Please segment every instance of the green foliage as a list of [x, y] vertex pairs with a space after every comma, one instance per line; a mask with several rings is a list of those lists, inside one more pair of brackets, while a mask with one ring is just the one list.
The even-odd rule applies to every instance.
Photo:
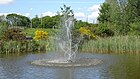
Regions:
[[54, 28], [59, 25], [59, 17], [57, 16], [52, 17], [48, 16], [46, 16], [42, 18], [43, 20], [43, 25], [42, 23], [43, 28]]
[[8, 14], [6, 17], [9, 25], [12, 26], [20, 26], [29, 27], [30, 25], [30, 19], [27, 17], [21, 15], [15, 14]]
[[128, 3], [126, 7], [126, 15], [128, 19], [129, 22], [132, 22], [140, 20], [140, 0], [128, 0]]
[[3, 15], [1, 16], [0, 17], [0, 26], [7, 26], [7, 20], [5, 16]]
[[135, 53], [140, 53], [140, 41], [139, 43], [140, 39], [140, 36], [114, 36], [116, 37], [101, 38], [96, 39], [98, 40], [93, 41], [89, 41], [89, 42], [84, 44], [83, 47], [83, 49], [81, 50], [86, 51], [94, 52], [98, 53], [96, 52], [103, 53], [133, 53], [137, 54]]
[[98, 10], [100, 11], [98, 19], [99, 23], [110, 22], [110, 18], [109, 20], [110, 16], [110, 13], [109, 15], [110, 9], [110, 4], [106, 3], [104, 3], [101, 5], [101, 9]]
[[57, 29], [53, 29], [47, 28], [48, 29], [44, 28], [25, 28], [27, 29], [23, 29], [22, 32], [28, 36], [30, 36], [34, 37], [35, 36], [34, 32], [35, 34], [36, 30], [42, 30], [46, 32], [48, 32], [49, 36], [55, 35], [54, 34], [54, 32], [58, 30]]
[[[98, 11], [100, 11], [98, 19], [99, 23], [106, 23], [111, 25], [107, 25], [107, 29], [108, 28], [113, 31], [114, 31], [115, 35], [127, 35], [131, 33], [129, 32], [134, 33], [138, 33], [138, 31], [134, 31], [134, 28], [132, 32], [132, 27], [131, 27], [133, 23], [138, 22], [140, 21], [140, 1], [138, 0], [106, 0], [106, 2], [101, 5], [101, 9]], [[102, 29], [103, 28], [99, 29], [102, 30]], [[104, 28], [106, 28], [105, 26]]]
[[106, 23], [101, 23], [97, 26], [99, 27], [94, 28], [96, 29], [96, 32], [95, 33], [100, 36], [103, 37], [113, 36], [114, 35], [114, 31], [111, 29], [110, 24]]
[[37, 51], [40, 46], [38, 45], [40, 44], [35, 41], [24, 41], [26, 40], [22, 41], [15, 41], [9, 40], [11, 41], [0, 41], [0, 53], [8, 54], [15, 53], [17, 54], [18, 53], [28, 52], [33, 51]]
[[40, 18], [39, 19], [36, 15], [36, 17], [32, 19], [32, 24], [33, 28], [57, 28], [59, 25], [60, 20], [60, 16], [58, 15], [54, 16], [51, 16], [53, 17], [47, 16]]
[[131, 31], [128, 33], [131, 35], [140, 35], [140, 22], [135, 22], [131, 24], [130, 23]]
[[82, 20], [76, 20], [74, 25], [76, 26], [73, 28], [78, 29], [80, 29], [80, 27], [89, 26], [90, 27], [92, 25], [87, 22], [83, 22]]
[[63, 7], [59, 7], [61, 8], [61, 11], [57, 13], [59, 14], [57, 15], [62, 15], [62, 16], [67, 14], [69, 16], [74, 16], [73, 10], [72, 10], [70, 6], [66, 6], [64, 3]]
[[7, 27], [8, 26], [0, 26], [0, 38], [4, 37], [4, 32], [6, 31]]
[[36, 28], [41, 27], [41, 22], [40, 17], [39, 19], [37, 15], [36, 17], [31, 20], [32, 24], [32, 28]]

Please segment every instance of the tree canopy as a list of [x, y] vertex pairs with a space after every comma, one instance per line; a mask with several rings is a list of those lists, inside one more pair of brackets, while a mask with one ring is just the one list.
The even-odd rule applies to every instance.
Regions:
[[12, 26], [20, 26], [29, 27], [30, 25], [30, 19], [27, 17], [22, 15], [14, 14], [8, 14], [6, 17], [7, 20], [9, 25]]

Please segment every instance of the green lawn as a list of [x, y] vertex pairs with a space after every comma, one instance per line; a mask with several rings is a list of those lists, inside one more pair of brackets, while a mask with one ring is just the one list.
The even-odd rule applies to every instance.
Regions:
[[27, 34], [27, 36], [31, 36], [34, 37], [35, 31], [38, 30], [42, 30], [48, 33], [49, 35], [49, 36], [53, 34], [54, 34], [54, 30], [52, 29], [46, 29], [42, 28], [44, 29], [40, 28], [27, 28], [23, 30], [22, 31], [22, 32]]

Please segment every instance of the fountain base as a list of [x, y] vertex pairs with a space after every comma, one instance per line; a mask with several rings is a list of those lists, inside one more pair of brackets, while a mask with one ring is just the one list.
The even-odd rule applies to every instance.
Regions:
[[40, 60], [36, 60], [32, 62], [31, 63], [31, 64], [40, 66], [51, 67], [81, 67], [94, 66], [101, 63], [102, 61], [98, 59], [88, 58], [84, 58], [82, 59], [81, 57], [80, 59], [76, 59], [73, 61], [66, 61], [62, 60], [64, 61], [59, 60], [55, 59], [57, 60], [50, 60], [44, 59]]

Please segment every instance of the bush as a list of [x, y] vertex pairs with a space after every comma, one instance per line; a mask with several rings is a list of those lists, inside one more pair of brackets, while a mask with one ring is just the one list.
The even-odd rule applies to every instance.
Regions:
[[44, 40], [48, 39], [48, 33], [44, 31], [39, 30], [38, 29], [35, 33], [34, 39], [37, 40]]
[[16, 41], [21, 40], [25, 40], [26, 39], [26, 35], [23, 33], [22, 32], [19, 28], [9, 28], [11, 29], [7, 29], [4, 34], [5, 41], [6, 40], [18, 40]]
[[102, 37], [114, 36], [114, 31], [112, 31], [106, 23], [102, 24], [99, 24], [98, 28], [96, 28], [96, 34], [97, 34]]
[[80, 31], [81, 36], [86, 39], [90, 39], [88, 40], [92, 39], [96, 39], [96, 35], [95, 37], [94, 33], [91, 33], [93, 32], [89, 29], [85, 27], [80, 27], [79, 31]]
[[131, 31], [130, 30], [129, 35], [140, 35], [140, 22], [135, 22], [131, 24], [130, 23]]
[[0, 26], [0, 38], [4, 36], [3, 35], [7, 28], [6, 26]]

